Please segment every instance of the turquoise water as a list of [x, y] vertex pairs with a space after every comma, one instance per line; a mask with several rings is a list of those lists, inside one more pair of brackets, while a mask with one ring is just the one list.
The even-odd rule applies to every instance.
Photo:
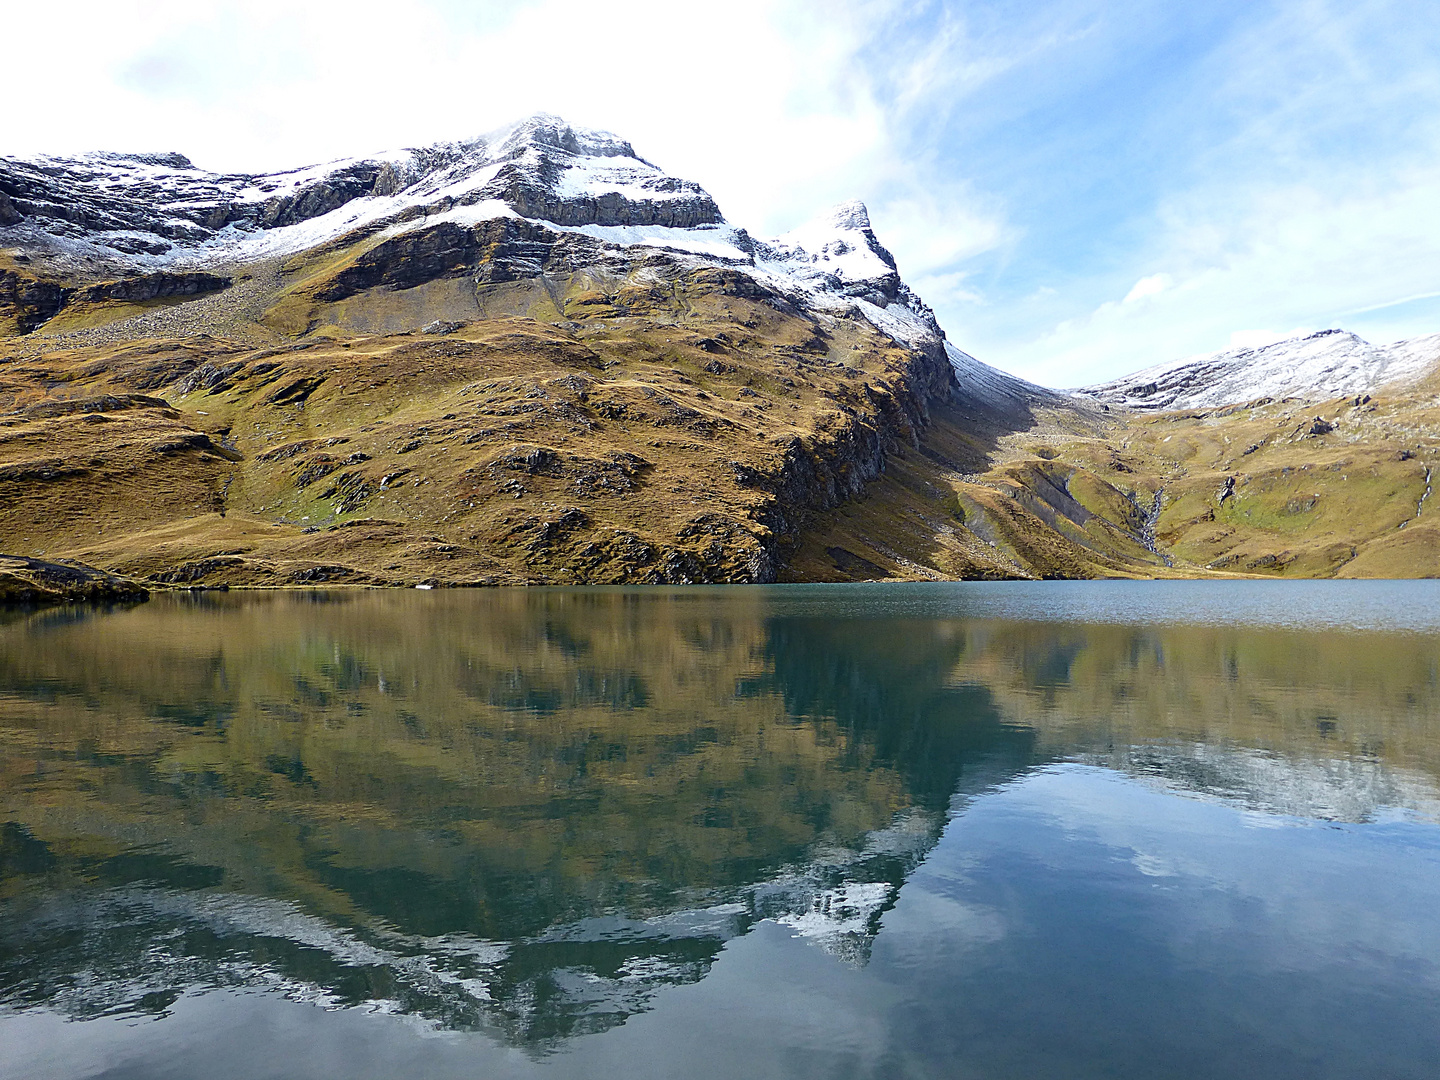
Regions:
[[0, 613], [0, 1077], [1434, 1077], [1440, 1047], [1440, 590], [1434, 583], [1199, 583], [1183, 582], [238, 594], [164, 597], [134, 608]]

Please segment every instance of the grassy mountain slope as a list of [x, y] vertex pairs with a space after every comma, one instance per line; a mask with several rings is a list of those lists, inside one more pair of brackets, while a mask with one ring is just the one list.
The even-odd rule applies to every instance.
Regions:
[[[1285, 402], [1207, 412], [1136, 415], [1058, 400], [998, 409], [957, 386], [943, 357], [901, 347], [862, 318], [804, 311], [742, 273], [635, 248], [624, 252], [524, 223], [493, 222], [469, 231], [442, 226], [387, 239], [357, 234], [304, 254], [236, 270], [229, 285], [77, 282], [61, 315], [23, 335], [14, 316], [0, 348], [0, 549], [20, 555], [70, 558], [158, 583], [219, 585], [840, 580], [883, 578], [1167, 576], [1227, 573], [1386, 576], [1440, 573], [1438, 532], [1416, 514], [1436, 452], [1435, 386], [1320, 408]], [[133, 299], [155, 289], [190, 289], [189, 294]], [[7, 260], [15, 281], [29, 271]]]

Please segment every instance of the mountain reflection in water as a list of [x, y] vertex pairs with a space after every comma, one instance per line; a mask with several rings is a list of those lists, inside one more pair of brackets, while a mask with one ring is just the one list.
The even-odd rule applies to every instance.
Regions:
[[74, 1018], [161, 1015], [196, 988], [246, 987], [324, 1005], [406, 1013], [445, 1030], [480, 1031], [539, 1055], [647, 1010], [664, 988], [703, 980], [726, 944], [771, 919], [848, 964], [865, 965], [902, 887], [971, 799], [1066, 761], [1102, 767], [1165, 790], [1290, 817], [1361, 823], [1394, 812], [1440, 821], [1440, 649], [1433, 631], [1021, 620], [994, 611], [996, 593], [785, 589], [208, 594], [160, 598], [136, 608], [9, 614], [0, 629], [0, 1004], [11, 1015], [39, 1009]]

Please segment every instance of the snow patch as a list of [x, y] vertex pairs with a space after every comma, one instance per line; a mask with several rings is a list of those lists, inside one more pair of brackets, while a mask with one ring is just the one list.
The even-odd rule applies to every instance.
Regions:
[[982, 363], [946, 340], [945, 351], [963, 398], [980, 402], [998, 408], [1007, 410], [1035, 403], [1060, 400], [1062, 395]]

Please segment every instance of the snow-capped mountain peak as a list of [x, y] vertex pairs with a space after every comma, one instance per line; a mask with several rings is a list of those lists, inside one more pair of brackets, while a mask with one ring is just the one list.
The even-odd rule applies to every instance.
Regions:
[[893, 336], [943, 338], [930, 310], [902, 283], [893, 257], [876, 238], [865, 205], [854, 201], [835, 207], [771, 244], [756, 243], [746, 231], [727, 222], [712, 197], [698, 184], [668, 174], [636, 153], [632, 143], [608, 132], [579, 127], [542, 113], [473, 139], [384, 152], [270, 174], [217, 174], [199, 170], [180, 154], [96, 154], [31, 162], [0, 159], [0, 239], [37, 255], [58, 273], [119, 274], [159, 270], [223, 268], [289, 254], [352, 235], [395, 235], [448, 222], [465, 227], [496, 218], [523, 218], [563, 232], [578, 232], [619, 248], [643, 246], [749, 269], [768, 283], [832, 306], [861, 302], [889, 312], [887, 330]]
[[[713, 198], [697, 183], [667, 174], [620, 137], [541, 113], [477, 138], [402, 149], [268, 174], [219, 174], [198, 169], [180, 153], [98, 154], [30, 161], [0, 158], [0, 245], [20, 249], [38, 270], [61, 278], [95, 280], [157, 271], [226, 270], [332, 243], [390, 238], [447, 225], [469, 228], [500, 219], [523, 219], [553, 232], [582, 234], [612, 249], [654, 248], [676, 258], [726, 265], [812, 310], [841, 314], [857, 311], [898, 343], [942, 355], [945, 336], [931, 310], [901, 279], [894, 256], [878, 240], [863, 202], [843, 202], [772, 242], [758, 241], [723, 217]], [[957, 350], [950, 360], [958, 378], [979, 392], [998, 379], [1022, 398], [1037, 389], [993, 371]]]
[[855, 200], [839, 204], [778, 238], [776, 244], [784, 257], [797, 262], [807, 261], [822, 271], [835, 274], [848, 284], [878, 281], [897, 274], [897, 264], [892, 254], [879, 242], [873, 230], [867, 209], [863, 202]]
[[831, 208], [771, 242], [752, 243], [756, 269], [772, 277], [786, 279], [794, 287], [843, 306], [858, 304], [868, 319], [898, 341], [910, 345], [938, 345], [945, 338], [930, 308], [901, 280], [894, 257], [875, 236], [865, 204], [851, 200]]
[[538, 114], [489, 133], [476, 142], [492, 148], [491, 157], [495, 160], [505, 160], [520, 156], [534, 147], [546, 147], [585, 157], [629, 157], [654, 167], [638, 157], [631, 143], [607, 131], [577, 127], [556, 116], [548, 114]]
[[516, 215], [564, 226], [655, 226], [686, 229], [724, 221], [712, 198], [697, 184], [672, 177], [637, 155], [630, 143], [610, 133], [575, 127], [553, 116], [539, 115], [476, 139], [394, 151], [268, 174], [215, 174], [196, 168], [184, 155], [100, 153], [25, 161], [0, 158], [0, 225], [6, 242], [50, 256], [62, 270], [93, 262], [119, 271], [232, 264], [303, 249], [355, 230], [430, 218], [463, 207], [483, 207], [469, 217]]

